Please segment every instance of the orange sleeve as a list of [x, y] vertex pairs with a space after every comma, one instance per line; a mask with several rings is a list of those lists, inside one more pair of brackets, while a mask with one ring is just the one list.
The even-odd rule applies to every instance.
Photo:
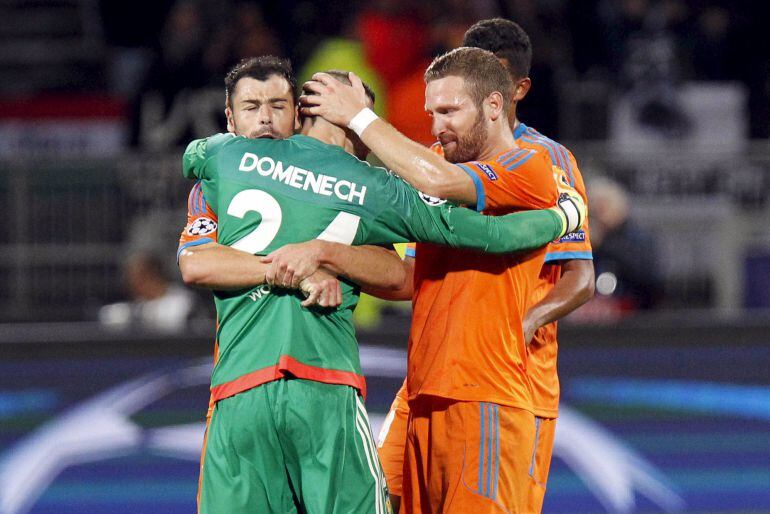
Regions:
[[474, 161], [458, 164], [473, 180], [477, 193], [476, 210], [481, 211], [486, 210], [508, 212], [512, 210], [522, 210], [546, 208], [554, 206], [558, 197], [557, 185], [552, 167], [547, 157], [533, 150], [517, 148], [502, 154], [494, 160], [486, 161]]
[[[592, 260], [592, 249], [590, 241], [590, 233], [589, 226], [590, 214], [588, 214], [583, 229], [566, 235], [550, 244], [547, 248], [545, 260], [546, 263], [564, 260], [580, 259], [585, 260]], [[588, 205], [588, 200], [583, 179], [573, 155], [569, 152], [565, 150], [567, 154], [569, 164], [567, 172], [562, 172], [559, 178], [563, 181], [568, 181]], [[558, 168], [554, 168], [560, 171], [562, 171]]]
[[206, 201], [202, 190], [200, 181], [197, 181], [188, 196], [188, 202], [187, 223], [180, 235], [179, 245], [177, 253], [178, 260], [181, 251], [188, 247], [217, 241], [218, 218]]

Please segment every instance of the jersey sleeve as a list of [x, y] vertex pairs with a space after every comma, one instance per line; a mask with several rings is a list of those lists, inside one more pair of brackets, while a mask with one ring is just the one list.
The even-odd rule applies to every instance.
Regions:
[[399, 178], [391, 175], [378, 184], [377, 197], [381, 199], [379, 212], [365, 223], [358, 244], [377, 244], [389, 242], [424, 242], [459, 248], [473, 249], [493, 253], [508, 253], [537, 248], [543, 246], [563, 233], [564, 228], [562, 219], [551, 209], [529, 211], [501, 216], [485, 216], [479, 213], [421, 193]]
[[558, 198], [557, 186], [552, 168], [547, 158], [534, 150], [524, 149], [515, 149], [500, 155], [497, 159], [489, 161], [471, 161], [457, 165], [470, 176], [475, 186], [477, 195], [476, 210], [480, 212], [485, 210], [498, 211], [537, 209], [553, 206]]
[[187, 223], [181, 233], [177, 253], [177, 261], [182, 251], [186, 248], [213, 242], [217, 242], [218, 218], [207, 202], [201, 187], [201, 182], [197, 181], [191, 190], [188, 197], [188, 202]]
[[[590, 230], [589, 225], [590, 213], [587, 213], [587, 217], [582, 229], [564, 236], [560, 238], [548, 245], [545, 258], [545, 263], [576, 259], [585, 260], [593, 260], [590, 238]], [[577, 163], [573, 155], [569, 151], [565, 149], [565, 159], [568, 163], [567, 169], [561, 179], [570, 183], [588, 205], [586, 190], [582, 176], [578, 168]]]
[[210, 158], [217, 154], [220, 149], [229, 141], [236, 137], [230, 133], [222, 133], [203, 139], [193, 140], [187, 147], [183, 155], [183, 174], [186, 178], [193, 179], [206, 179], [210, 178], [206, 165]]
[[199, 139], [191, 142], [187, 147], [183, 155], [183, 175], [189, 179], [201, 179], [206, 178], [204, 173], [206, 158], [206, 153], [207, 139]]

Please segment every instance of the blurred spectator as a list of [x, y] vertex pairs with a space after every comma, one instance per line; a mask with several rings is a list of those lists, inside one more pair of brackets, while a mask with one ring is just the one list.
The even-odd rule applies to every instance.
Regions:
[[376, 98], [374, 109], [378, 114], [384, 115], [387, 111], [387, 105], [386, 92], [383, 81], [377, 72], [366, 60], [361, 43], [351, 38], [334, 37], [325, 40], [319, 44], [316, 50], [302, 68], [298, 75], [298, 85], [302, 84], [311, 78], [314, 73], [326, 70], [336, 70], [353, 71], [372, 88]]
[[425, 89], [424, 72], [430, 62], [424, 60], [414, 71], [392, 86], [389, 90], [389, 101], [387, 119], [392, 125], [409, 138], [426, 146], [430, 145], [436, 140], [431, 131], [431, 120], [425, 110]]
[[131, 300], [102, 306], [98, 314], [99, 320], [104, 326], [121, 329], [135, 328], [155, 331], [168, 332], [183, 330], [196, 307], [195, 294], [171, 281], [160, 259], [149, 253], [136, 253], [124, 263], [124, 281]]
[[160, 35], [160, 55], [156, 66], [152, 74], [153, 79], [152, 83], [168, 97], [185, 88], [202, 86], [208, 81], [208, 77], [201, 73], [202, 56], [206, 41], [205, 35], [206, 29], [199, 3], [189, 0], [182, 0], [175, 4]]
[[677, 86], [684, 72], [683, 57], [682, 27], [686, 20], [687, 8], [682, 0], [664, 0], [656, 2], [649, 0], [625, 0], [621, 2], [607, 1], [602, 4], [600, 11], [605, 28], [610, 70], [620, 73], [624, 93], [621, 102], [629, 102], [634, 120], [625, 120], [669, 138], [685, 137], [690, 129], [690, 123], [682, 108], [677, 92]]
[[725, 9], [719, 7], [711, 6], [703, 10], [699, 15], [695, 24], [695, 29], [691, 34], [692, 40], [690, 44], [692, 48], [694, 75], [696, 79], [705, 80], [729, 80], [735, 78], [735, 67], [738, 63], [737, 55], [732, 55], [732, 41], [731, 26], [732, 22], [729, 12]]
[[[449, 0], [442, 3], [425, 4], [415, 15], [432, 20], [421, 28], [414, 27], [411, 35], [403, 34], [400, 41], [384, 38], [392, 44], [392, 50], [380, 48], [377, 53], [373, 53], [373, 62], [379, 69], [384, 65], [388, 78], [388, 105], [387, 118], [390, 123], [409, 138], [425, 145], [431, 145], [435, 140], [431, 132], [431, 121], [425, 110], [425, 91], [424, 72], [433, 57], [461, 45], [465, 31], [477, 20], [494, 16], [496, 12], [484, 2], [474, 2], [468, 3]], [[371, 13], [362, 17], [361, 30], [367, 30], [376, 23], [371, 19], [378, 19], [377, 23], [383, 28], [386, 23], [398, 23], [391, 18], [388, 22], [383, 18], [385, 14], [376, 15]], [[401, 46], [412, 46], [407, 58], [385, 59], [388, 54], [400, 52]], [[380, 2], [392, 6], [400, 2]], [[366, 43], [369, 36], [364, 33], [363, 38]], [[408, 23], [402, 22], [405, 30]]]
[[215, 78], [214, 82], [218, 85], [222, 78], [233, 64], [238, 62], [245, 58], [262, 55], [272, 55], [281, 56], [282, 52], [279, 42], [272, 28], [265, 22], [261, 8], [257, 4], [249, 3], [241, 3], [234, 7], [234, 15], [224, 21], [206, 46], [203, 56], [203, 62], [206, 72], [210, 74]]
[[617, 182], [604, 178], [596, 178], [586, 183], [589, 196], [590, 225], [596, 280], [596, 296], [583, 308], [579, 309], [573, 319], [612, 321], [636, 310], [653, 308], [660, 300], [662, 285], [658, 270], [660, 265], [654, 237], [634, 223], [629, 217], [630, 204], [626, 192]]
[[367, 61], [378, 71], [386, 86], [390, 87], [418, 67], [423, 65], [428, 53], [430, 26], [425, 20], [419, 6], [405, 0], [375, 1], [371, 7], [361, 14], [357, 23], [357, 32], [362, 43]]

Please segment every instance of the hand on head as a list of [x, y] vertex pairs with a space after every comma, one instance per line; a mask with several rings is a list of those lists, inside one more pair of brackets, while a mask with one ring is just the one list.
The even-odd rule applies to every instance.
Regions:
[[366, 91], [360, 78], [355, 74], [351, 72], [348, 77], [352, 85], [347, 85], [328, 73], [317, 73], [313, 75], [312, 79], [303, 85], [303, 93], [300, 98], [301, 114], [306, 115], [320, 116], [331, 123], [346, 128], [350, 122], [361, 110], [370, 106], [367, 97]]

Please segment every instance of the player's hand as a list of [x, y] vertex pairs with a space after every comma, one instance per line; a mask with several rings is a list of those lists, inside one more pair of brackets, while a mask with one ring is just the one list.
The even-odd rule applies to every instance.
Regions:
[[338, 307], [342, 302], [342, 294], [340, 284], [335, 276], [321, 269], [320, 269], [300, 282], [300, 290], [308, 297], [300, 304], [304, 307], [309, 307], [315, 305], [322, 307]]
[[303, 85], [303, 93], [300, 97], [301, 112], [305, 115], [317, 115], [338, 126], [347, 127], [351, 120], [363, 109], [368, 107], [366, 93], [361, 80], [358, 76], [351, 72], [349, 76], [352, 86], [343, 83], [327, 73], [317, 73], [313, 75], [312, 79]]
[[574, 232], [580, 229], [585, 221], [587, 209], [584, 201], [580, 195], [574, 190], [570, 190], [560, 194], [556, 207], [551, 208], [561, 217], [563, 224], [563, 232], [560, 237], [568, 233]]
[[286, 245], [262, 258], [260, 262], [270, 264], [265, 275], [265, 280], [269, 285], [295, 289], [299, 287], [300, 282], [317, 271], [320, 265], [324, 241], [314, 240], [303, 243]]

